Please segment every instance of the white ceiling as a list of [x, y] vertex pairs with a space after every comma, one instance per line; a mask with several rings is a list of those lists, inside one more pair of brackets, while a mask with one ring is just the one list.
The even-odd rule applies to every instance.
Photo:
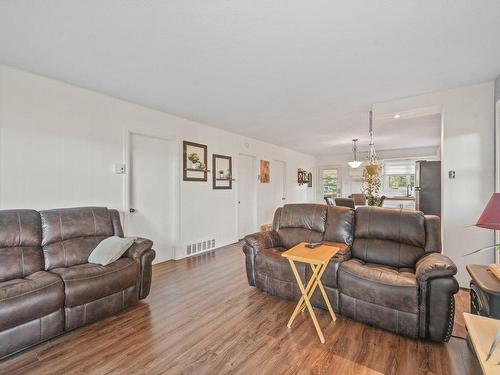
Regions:
[[[373, 103], [495, 79], [500, 72], [500, 1], [496, 0], [336, 0], [232, 0], [152, 0], [148, 1], [92, 0], [47, 0], [43, 1], [3, 0], [0, 4], [0, 62], [231, 131], [310, 153], [323, 154], [351, 150], [350, 139], [367, 133], [367, 110]], [[387, 126], [387, 132], [378, 124], [375, 129], [378, 148], [398, 148], [415, 133], [421, 134], [413, 119]], [[432, 138], [428, 128], [418, 146], [429, 146], [423, 141]], [[390, 136], [398, 125], [401, 137]]]

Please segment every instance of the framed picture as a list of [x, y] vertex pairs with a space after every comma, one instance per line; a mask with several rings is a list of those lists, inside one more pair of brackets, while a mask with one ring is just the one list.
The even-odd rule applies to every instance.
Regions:
[[269, 183], [270, 181], [270, 172], [269, 161], [264, 160], [260, 160], [260, 182], [263, 183]]
[[195, 143], [187, 141], [183, 141], [183, 181], [207, 181], [207, 175], [208, 171], [207, 166], [207, 146], [202, 144]]
[[228, 156], [213, 154], [213, 161], [212, 165], [213, 169], [213, 189], [232, 189], [232, 180], [233, 182], [232, 173], [232, 157]]

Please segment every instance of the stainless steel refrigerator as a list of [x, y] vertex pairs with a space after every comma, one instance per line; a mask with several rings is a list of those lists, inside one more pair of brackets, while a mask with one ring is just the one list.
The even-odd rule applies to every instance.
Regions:
[[423, 212], [425, 214], [441, 216], [441, 161], [417, 161], [415, 168], [415, 197], [416, 209]]

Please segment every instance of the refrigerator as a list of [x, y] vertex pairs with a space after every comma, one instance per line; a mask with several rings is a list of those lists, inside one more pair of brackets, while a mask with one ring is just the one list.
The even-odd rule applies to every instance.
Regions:
[[425, 215], [434, 215], [441, 216], [441, 161], [417, 161], [415, 167], [415, 204], [416, 210], [422, 211]]

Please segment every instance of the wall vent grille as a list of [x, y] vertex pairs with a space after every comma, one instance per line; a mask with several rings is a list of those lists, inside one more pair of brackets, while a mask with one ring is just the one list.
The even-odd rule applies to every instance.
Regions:
[[197, 241], [190, 243], [186, 245], [186, 253], [188, 256], [208, 251], [215, 249], [216, 245], [216, 239], [212, 238], [214, 239], [209, 239]]

